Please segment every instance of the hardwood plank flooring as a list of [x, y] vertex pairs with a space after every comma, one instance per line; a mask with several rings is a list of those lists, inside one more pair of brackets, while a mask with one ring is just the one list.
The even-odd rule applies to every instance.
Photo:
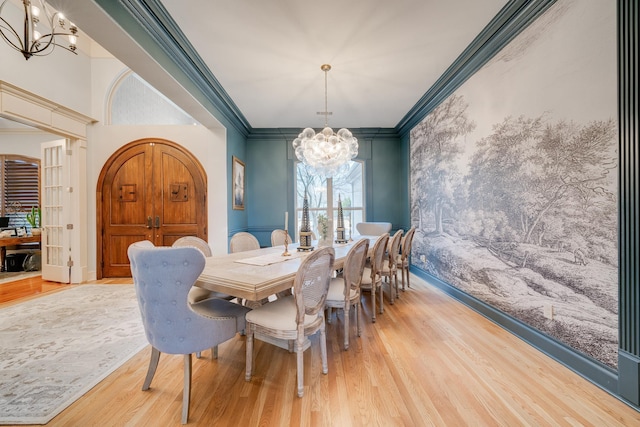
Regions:
[[[514, 426], [640, 426], [640, 413], [533, 348], [508, 332], [413, 275], [412, 288], [403, 293], [394, 305], [385, 304], [385, 312], [371, 324], [370, 295], [363, 296], [362, 336], [357, 338], [352, 328], [349, 351], [342, 350], [342, 312], [327, 327], [329, 374], [322, 375], [318, 338], [314, 336], [311, 348], [305, 352], [305, 397], [296, 397], [295, 354], [259, 341], [255, 341], [255, 368], [251, 383], [244, 380], [245, 354], [244, 337], [238, 336], [220, 346], [218, 360], [212, 360], [208, 350], [200, 360], [194, 357], [190, 425], [207, 426]], [[146, 348], [52, 420], [48, 426], [180, 426], [182, 390], [182, 357], [163, 354], [150, 391], [141, 391], [151, 349]], [[58, 291], [66, 286], [43, 282], [39, 294]], [[14, 285], [17, 298], [0, 306], [22, 301], [24, 292]], [[131, 279], [109, 279], [91, 283], [131, 283]], [[35, 287], [31, 282], [22, 286]]]
[[18, 301], [27, 298], [37, 296], [52, 291], [60, 289], [64, 289], [67, 285], [54, 282], [43, 281], [39, 275], [0, 284], [0, 304], [8, 302]]

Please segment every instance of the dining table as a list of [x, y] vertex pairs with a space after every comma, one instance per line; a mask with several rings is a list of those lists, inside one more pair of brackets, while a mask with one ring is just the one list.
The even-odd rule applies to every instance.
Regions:
[[[194, 286], [226, 294], [252, 302], [260, 302], [272, 295], [292, 288], [296, 274], [301, 264], [312, 251], [297, 251], [298, 243], [292, 243], [287, 246], [288, 255], [282, 255], [285, 251], [284, 245], [263, 248], [247, 251], [207, 257], [205, 266]], [[355, 242], [363, 237], [369, 240], [371, 249], [378, 236], [355, 236], [346, 243], [334, 243], [332, 246], [335, 252], [334, 269], [341, 269], [348, 253]], [[317, 240], [313, 244], [317, 247]]]
[[[247, 251], [207, 257], [204, 269], [194, 285], [212, 291], [224, 293], [245, 300], [245, 304], [250, 307], [256, 307], [267, 301], [270, 296], [289, 290], [293, 287], [296, 274], [303, 260], [310, 255], [312, 251], [297, 251], [298, 243], [293, 243], [286, 246], [283, 245], [263, 248]], [[335, 252], [334, 271], [342, 268], [349, 250], [360, 239], [365, 238], [369, 240], [371, 250], [378, 236], [355, 236], [346, 243], [332, 243]], [[296, 343], [272, 337], [262, 336], [258, 333], [257, 338], [293, 352]], [[309, 347], [310, 343], [308, 339], [303, 343], [303, 350]], [[318, 242], [314, 241], [315, 249]]]

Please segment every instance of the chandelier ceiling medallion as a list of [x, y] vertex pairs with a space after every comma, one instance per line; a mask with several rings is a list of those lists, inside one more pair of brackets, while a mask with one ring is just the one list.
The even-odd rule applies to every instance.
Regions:
[[[51, 13], [43, 0], [23, 0], [24, 12], [24, 19], [22, 27], [22, 36], [2, 15], [4, 7], [9, 0], [4, 0], [0, 6], [0, 33], [3, 39], [14, 49], [20, 51], [27, 61], [31, 56], [44, 56], [50, 54], [56, 45], [75, 54], [78, 28], [72, 23], [66, 20], [63, 14], [59, 12]], [[67, 42], [61, 42], [55, 37], [67, 37]], [[38, 2], [39, 7], [32, 4]]]
[[332, 67], [328, 64], [322, 64], [321, 69], [325, 74], [325, 111], [317, 114], [325, 116], [325, 126], [323, 130], [317, 133], [311, 128], [305, 128], [293, 142], [293, 147], [297, 158], [321, 175], [328, 177], [334, 176], [342, 166], [358, 155], [358, 141], [348, 129], [342, 128], [336, 133], [328, 125], [328, 116], [333, 113], [328, 112], [327, 103], [327, 76], [328, 72]]

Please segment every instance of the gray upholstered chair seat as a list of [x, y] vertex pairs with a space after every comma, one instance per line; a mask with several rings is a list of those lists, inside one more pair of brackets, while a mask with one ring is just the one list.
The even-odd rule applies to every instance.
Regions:
[[[296, 303], [293, 295], [278, 299], [262, 306], [255, 310], [247, 313], [246, 317], [246, 321], [263, 327], [280, 331], [289, 331], [293, 333], [297, 331], [296, 315], [297, 309]], [[315, 325], [321, 318], [316, 315], [305, 315], [304, 324], [305, 328]]]
[[361, 283], [361, 287], [365, 288], [370, 288], [370, 287], [372, 283], [372, 271], [370, 267], [365, 267], [363, 273], [363, 275]]
[[[337, 301], [344, 300], [344, 278], [340, 277], [333, 278], [332, 277], [327, 296], [327, 301]], [[351, 299], [358, 295], [358, 290], [354, 289], [350, 289], [349, 294], [349, 299]]]
[[245, 316], [248, 312], [248, 308], [242, 306], [238, 304], [228, 302], [222, 299], [212, 298], [199, 301], [190, 305], [190, 308], [199, 315], [207, 318], [214, 319], [233, 318], [235, 321], [235, 331], [242, 332], [245, 330], [246, 324]]
[[356, 224], [356, 229], [360, 235], [365, 236], [378, 236], [382, 235], [391, 231], [392, 225], [390, 222], [363, 222]]
[[383, 262], [382, 269], [380, 270], [384, 273], [389, 274], [391, 270], [390, 269], [389, 260], [387, 259], [386, 258]]
[[226, 299], [227, 300], [235, 298], [228, 295], [228, 294], [212, 291], [195, 286], [194, 286], [189, 290], [188, 297], [188, 302], [191, 304], [210, 298]]

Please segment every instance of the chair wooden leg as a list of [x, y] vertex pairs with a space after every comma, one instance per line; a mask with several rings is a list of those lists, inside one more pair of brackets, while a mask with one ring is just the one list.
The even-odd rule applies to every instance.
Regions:
[[159, 361], [160, 356], [161, 352], [154, 347], [152, 347], [152, 351], [149, 365], [147, 373], [142, 389], [144, 391], [148, 390], [157, 368]]
[[395, 289], [395, 297], [396, 299], [400, 299], [399, 288], [397, 273], [397, 268], [394, 273]]
[[383, 293], [382, 282], [379, 291], [379, 313], [382, 314], [384, 310], [383, 305], [384, 291]]
[[407, 287], [410, 288], [411, 288], [410, 281], [410, 273], [409, 266], [407, 266], [406, 275], [407, 273]]
[[304, 336], [300, 337], [300, 335], [297, 340], [296, 352], [297, 358], [297, 393], [298, 397], [303, 397], [304, 393], [304, 373], [303, 350]]
[[251, 381], [252, 371], [252, 363], [253, 347], [254, 335], [255, 327], [247, 322], [246, 329], [246, 344], [245, 342], [246, 350], [246, 356], [245, 381]]
[[344, 350], [348, 350], [349, 346], [349, 313], [350, 303], [347, 303], [344, 309]]
[[355, 308], [356, 326], [357, 332], [357, 336], [360, 337], [361, 335], [361, 325], [360, 321], [361, 311], [361, 305], [360, 300], [358, 300], [354, 308]]
[[187, 424], [189, 415], [190, 395], [191, 389], [192, 361], [191, 354], [185, 354], [184, 357], [184, 382], [183, 397], [182, 420], [181, 419], [182, 424]]
[[324, 324], [323, 324], [320, 329], [320, 344], [321, 348], [322, 368], [322, 373], [324, 374], [328, 374], [328, 364], [327, 353], [326, 334], [326, 330]]
[[404, 293], [405, 289], [405, 275], [408, 275], [408, 271], [406, 267], [403, 264], [402, 271], [402, 290]]
[[375, 290], [376, 288], [375, 283], [374, 283], [371, 290], [372, 310], [372, 322], [375, 323], [376, 321], [376, 294]]
[[217, 345], [213, 347], [211, 349], [213, 359], [218, 359], [218, 347]]
[[201, 358], [201, 352], [196, 352], [196, 358], [199, 359]]

